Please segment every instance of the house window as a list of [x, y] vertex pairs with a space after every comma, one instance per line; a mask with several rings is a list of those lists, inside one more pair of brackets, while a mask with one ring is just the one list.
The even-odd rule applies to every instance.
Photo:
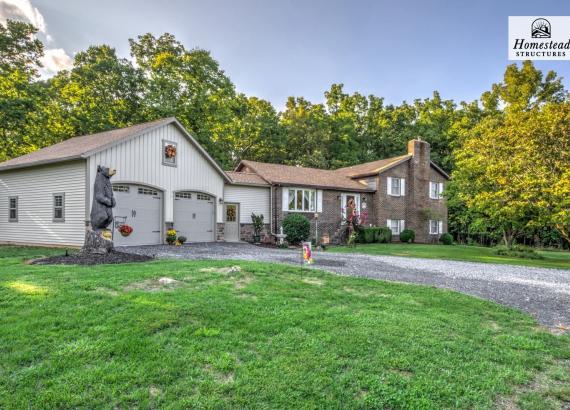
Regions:
[[17, 222], [18, 220], [18, 197], [9, 197], [9, 222]]
[[163, 140], [162, 143], [162, 165], [175, 166], [177, 165], [177, 158], [178, 154], [177, 149], [177, 143], [171, 141]]
[[403, 178], [398, 178], [388, 177], [387, 180], [387, 191], [388, 195], [393, 196], [404, 196], [405, 194], [405, 179]]
[[430, 199], [440, 199], [444, 196], [442, 194], [443, 192], [443, 187], [444, 189], [443, 183], [439, 182], [430, 181], [429, 188], [429, 195]]
[[437, 220], [429, 220], [429, 233], [433, 235], [443, 234], [443, 221]]
[[288, 211], [309, 212], [314, 212], [316, 208], [315, 209], [316, 192], [315, 190], [301, 189], [289, 189], [288, 192], [289, 196]]
[[64, 213], [65, 205], [65, 194], [61, 193], [57, 193], [53, 195], [53, 221], [56, 222], [64, 222], [65, 218], [65, 211]]
[[401, 220], [389, 219], [387, 221], [387, 227], [391, 230], [393, 235], [398, 235], [402, 232], [401, 231], [405, 229], [405, 220]]

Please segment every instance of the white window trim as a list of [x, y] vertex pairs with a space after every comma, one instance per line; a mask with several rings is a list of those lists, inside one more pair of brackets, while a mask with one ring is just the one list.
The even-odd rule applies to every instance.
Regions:
[[[443, 198], [443, 194], [444, 184], [441, 182], [430, 181], [429, 186], [429, 198], [431, 199], [438, 200]], [[434, 197], [433, 192], [433, 187], [437, 187], [436, 195]]]
[[[19, 214], [19, 197], [17, 196], [10, 196], [8, 199], [8, 222], [18, 222]], [[15, 209], [16, 213], [16, 214], [15, 218], [11, 218], [10, 215], [10, 210]], [[15, 200], [15, 208], [10, 207], [12, 206], [10, 206], [12, 200]]]
[[360, 194], [356, 193], [342, 193], [341, 196], [341, 216], [343, 220], [343, 224], [346, 217], [346, 209], [345, 205], [347, 196], [353, 196], [355, 197], [356, 205], [356, 212], [360, 213], [361, 205], [361, 199]]
[[[387, 227], [392, 231], [392, 235], [400, 235], [400, 234], [405, 228], [405, 220], [404, 220], [387, 219]], [[397, 222], [397, 227], [396, 232], [392, 227], [392, 222]]]
[[[284, 211], [288, 212], [309, 213], [313, 213], [317, 212], [317, 191], [314, 189], [302, 188], [288, 187], [284, 189], [286, 189], [288, 194], [287, 195], [287, 206]], [[301, 191], [303, 199], [302, 202], [302, 209], [297, 209], [297, 192]], [[304, 209], [304, 202], [305, 193], [309, 193], [309, 209]], [[294, 200], [293, 204], [296, 209], [290, 209], [291, 196], [289, 191], [294, 191]]]
[[[429, 220], [429, 234], [432, 235], [438, 235], [443, 234], [443, 221], [439, 220]], [[438, 224], [435, 232], [432, 228], [432, 223], [435, 222]]]
[[[54, 193], [52, 197], [52, 212], [53, 222], [65, 222], [65, 193]], [[58, 196], [62, 196], [62, 202], [61, 206], [56, 206], [55, 201]], [[57, 208], [58, 209], [61, 208], [61, 217], [56, 217], [55, 213]]]
[[[406, 187], [406, 183], [405, 178], [401, 178], [387, 177], [387, 194], [390, 196], [398, 197], [405, 196]], [[400, 182], [399, 184], [400, 188], [399, 192], [394, 193], [392, 190], [392, 181], [395, 180], [399, 180]]]

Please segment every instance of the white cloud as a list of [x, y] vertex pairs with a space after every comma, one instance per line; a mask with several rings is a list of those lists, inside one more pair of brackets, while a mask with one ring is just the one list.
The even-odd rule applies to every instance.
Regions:
[[[30, 0], [0, 0], [0, 23], [5, 24], [8, 19], [23, 21], [33, 24], [43, 36], [46, 43], [52, 43], [54, 40], [51, 34], [49, 33], [43, 16], [37, 8], [33, 6]], [[71, 68], [73, 60], [62, 48], [51, 48], [49, 49], [44, 49], [44, 57], [40, 58], [44, 67], [40, 70], [43, 77], [50, 76], [63, 69]]]
[[0, 22], [5, 23], [7, 19], [20, 20], [26, 21], [32, 24], [42, 33], [46, 34], [46, 25], [43, 17], [39, 10], [31, 4], [30, 0], [0, 0]]
[[42, 71], [44, 75], [52, 75], [61, 70], [68, 69], [72, 67], [73, 61], [62, 48], [45, 50], [44, 56], [41, 59], [41, 63], [44, 65]]

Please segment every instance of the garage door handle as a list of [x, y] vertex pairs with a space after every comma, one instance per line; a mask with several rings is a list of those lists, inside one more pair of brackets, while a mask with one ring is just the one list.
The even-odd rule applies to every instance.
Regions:
[[160, 230], [155, 230], [157, 231], [151, 231], [154, 233], [160, 233]]
[[206, 232], [213, 232], [213, 230], [209, 230]]

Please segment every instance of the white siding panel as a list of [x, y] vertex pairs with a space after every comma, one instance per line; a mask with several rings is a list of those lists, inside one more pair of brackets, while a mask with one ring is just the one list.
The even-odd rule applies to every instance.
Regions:
[[[224, 179], [205, 157], [186, 138], [174, 125], [171, 124], [148, 132], [139, 137], [127, 141], [93, 155], [89, 158], [90, 182], [90, 192], [91, 192], [98, 165], [106, 166], [117, 169], [117, 173], [112, 179], [113, 183], [125, 182], [148, 185], [164, 191], [164, 222], [173, 222], [173, 210], [174, 192], [183, 190], [204, 192], [215, 197], [217, 222], [223, 222], [223, 206], [218, 199], [223, 197], [224, 189]], [[173, 167], [162, 164], [162, 140], [167, 140], [177, 143], [177, 166]]]
[[[0, 173], [0, 242], [12, 242], [46, 244], [74, 245], [79, 246], [83, 244], [85, 233], [85, 195], [86, 191], [85, 182], [86, 165], [84, 160], [51, 165], [41, 166], [19, 170], [8, 171]], [[53, 193], [65, 193], [65, 222], [53, 222]], [[18, 196], [18, 222], [8, 222], [8, 200], [9, 196]]]
[[270, 188], [234, 185], [227, 185], [225, 189], [224, 201], [227, 202], [240, 203], [240, 223], [252, 223], [251, 218], [252, 213], [264, 215], [264, 223], [270, 223]]

